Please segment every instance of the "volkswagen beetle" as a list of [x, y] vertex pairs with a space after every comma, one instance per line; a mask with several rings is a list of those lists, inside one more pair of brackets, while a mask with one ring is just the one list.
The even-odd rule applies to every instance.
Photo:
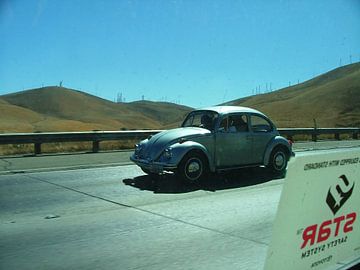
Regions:
[[293, 154], [291, 143], [279, 134], [275, 126], [269, 118], [257, 110], [245, 107], [229, 106], [215, 106], [190, 112], [185, 119], [180, 128], [163, 131], [142, 141], [135, 146], [135, 151], [130, 159], [139, 166], [146, 173], [151, 175], [169, 173], [175, 173], [184, 180], [192, 183], [203, 179], [208, 173], [250, 166], [266, 166], [273, 172], [277, 174], [284, 174], [288, 161]]

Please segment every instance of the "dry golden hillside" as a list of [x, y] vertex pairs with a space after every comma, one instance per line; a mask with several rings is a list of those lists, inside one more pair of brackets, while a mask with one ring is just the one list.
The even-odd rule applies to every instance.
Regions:
[[[165, 105], [161, 103], [139, 104], [116, 103], [106, 100], [75, 90], [58, 87], [46, 87], [42, 88], [29, 90], [6, 95], [0, 97], [0, 110], [3, 112], [0, 117], [0, 131], [3, 132], [66, 131], [105, 130], [136, 129], [158, 129], [170, 123], [177, 122], [178, 120], [177, 112], [189, 111], [190, 108], [173, 104], [169, 104]], [[171, 111], [174, 110], [175, 114], [169, 114], [163, 119], [162, 114], [166, 114], [164, 107]]]
[[25, 108], [10, 104], [4, 100], [0, 98], [0, 130], [4, 132], [33, 132], [33, 123], [39, 122], [43, 119], [42, 115], [35, 112], [31, 110]]
[[[116, 103], [106, 100], [78, 91], [61, 87], [44, 87], [0, 96], [0, 132], [71, 131], [103, 130], [138, 129], [154, 129], [171, 128], [179, 125], [185, 116], [192, 108], [171, 103], [143, 101], [128, 103]], [[360, 126], [360, 62], [333, 70], [303, 83], [266, 94], [252, 96], [225, 103], [231, 105], [245, 106], [255, 108], [265, 113], [280, 127], [313, 127], [315, 118], [318, 127], [329, 127]]]
[[180, 126], [185, 117], [192, 109], [192, 108], [184, 106], [178, 105], [174, 105], [173, 103], [163, 102], [141, 101], [138, 101], [127, 104], [132, 109], [142, 113], [148, 117], [161, 123], [164, 128], [172, 128]]
[[265, 113], [280, 127], [313, 127], [315, 118], [318, 127], [356, 127], [360, 126], [360, 63], [350, 65], [341, 67], [326, 73], [303, 83], [266, 94], [258, 95], [225, 103], [230, 105], [245, 106], [255, 108]]

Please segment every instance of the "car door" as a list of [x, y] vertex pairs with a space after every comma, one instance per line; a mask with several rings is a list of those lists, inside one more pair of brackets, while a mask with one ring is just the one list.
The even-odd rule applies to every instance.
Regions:
[[251, 135], [253, 143], [253, 147], [252, 152], [253, 163], [258, 164], [263, 163], [264, 155], [268, 144], [272, 139], [275, 136], [274, 127], [272, 123], [262, 115], [252, 114], [250, 117], [250, 123]]
[[221, 168], [234, 167], [249, 164], [253, 161], [250, 158], [252, 149], [252, 141], [249, 130], [248, 119], [247, 115], [243, 113], [236, 113], [238, 114], [233, 114], [223, 117], [218, 128], [216, 133], [215, 158], [215, 163], [217, 168]]

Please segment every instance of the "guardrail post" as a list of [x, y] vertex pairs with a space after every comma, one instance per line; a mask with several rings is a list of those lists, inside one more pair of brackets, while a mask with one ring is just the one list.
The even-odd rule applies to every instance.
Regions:
[[99, 152], [100, 146], [100, 141], [93, 141], [92, 151], [95, 153]]
[[312, 132], [312, 141], [317, 142], [317, 135], [316, 130], [313, 134]]
[[354, 132], [353, 135], [353, 139], [358, 139], [358, 132]]
[[41, 143], [34, 143], [34, 154], [36, 155], [41, 154]]
[[335, 140], [340, 140], [340, 134], [339, 133], [335, 133]]

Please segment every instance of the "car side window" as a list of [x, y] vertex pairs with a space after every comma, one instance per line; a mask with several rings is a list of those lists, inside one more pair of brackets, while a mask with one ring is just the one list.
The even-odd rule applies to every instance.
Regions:
[[188, 117], [186, 121], [183, 125], [183, 126], [188, 127], [194, 126], [197, 127], [201, 126], [202, 122], [201, 119], [202, 115], [200, 114], [194, 114], [189, 117]]
[[239, 115], [231, 115], [224, 118], [221, 122], [219, 127], [219, 131], [224, 132], [234, 133], [237, 132], [247, 132], [248, 130], [248, 126], [247, 119], [246, 115], [242, 114], [237, 114]]
[[262, 117], [257, 115], [252, 115], [251, 118], [251, 127], [254, 133], [255, 132], [271, 132], [273, 128], [272, 127], [271, 123], [269, 121]]

